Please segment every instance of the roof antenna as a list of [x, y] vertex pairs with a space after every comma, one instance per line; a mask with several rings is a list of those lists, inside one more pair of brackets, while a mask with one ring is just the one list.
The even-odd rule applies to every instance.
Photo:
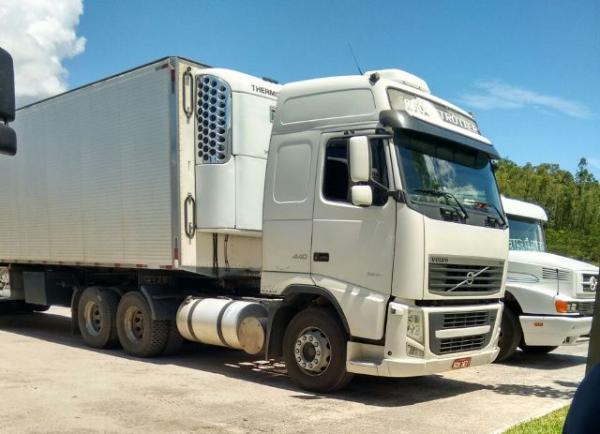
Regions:
[[363, 71], [362, 71], [358, 61], [355, 55], [354, 51], [350, 42], [348, 42], [348, 46], [355, 63], [356, 66], [360, 75], [363, 75]]

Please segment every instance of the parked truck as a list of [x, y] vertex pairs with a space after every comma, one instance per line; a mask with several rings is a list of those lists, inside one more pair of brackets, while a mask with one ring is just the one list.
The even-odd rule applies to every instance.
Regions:
[[502, 324], [502, 331], [499, 344], [500, 348], [499, 361], [505, 360], [514, 354], [519, 346], [524, 352], [541, 354], [550, 352], [562, 345], [569, 345], [586, 342], [590, 333], [594, 308], [595, 292], [598, 286], [598, 267], [579, 261], [546, 252], [546, 246], [543, 227], [548, 219], [544, 209], [534, 204], [503, 197], [504, 209], [508, 216], [510, 230], [508, 275], [504, 302], [505, 306]]
[[73, 327], [88, 345], [99, 349], [119, 344], [130, 356], [149, 357], [174, 352], [183, 339], [238, 349], [269, 359], [284, 359], [290, 378], [306, 390], [331, 391], [344, 387], [354, 374], [396, 377], [416, 376], [493, 362], [497, 355], [508, 247], [508, 231], [491, 162], [499, 155], [470, 114], [432, 94], [423, 79], [399, 70], [382, 70], [354, 76], [325, 78], [280, 85], [268, 80], [171, 56], [19, 109], [15, 125], [22, 146], [11, 162], [0, 161], [0, 263], [8, 268], [10, 288], [3, 301], [15, 309], [41, 310], [52, 304], [71, 307]]
[[17, 147], [16, 135], [14, 130], [7, 124], [15, 119], [15, 102], [14, 79], [13, 65], [12, 56], [6, 51], [0, 48], [0, 159], [3, 154], [11, 156], [16, 153]]

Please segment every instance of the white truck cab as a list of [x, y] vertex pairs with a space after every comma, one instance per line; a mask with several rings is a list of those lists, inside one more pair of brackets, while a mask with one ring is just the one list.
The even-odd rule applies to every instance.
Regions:
[[598, 267], [590, 264], [546, 252], [543, 225], [548, 219], [545, 211], [537, 205], [504, 197], [502, 201], [509, 221], [510, 233], [509, 250], [509, 264], [506, 288], [505, 306], [500, 343], [501, 350], [498, 360], [504, 360], [513, 355], [518, 347], [527, 352], [540, 353], [550, 352], [559, 346], [585, 342], [591, 328], [595, 294], [598, 284]]

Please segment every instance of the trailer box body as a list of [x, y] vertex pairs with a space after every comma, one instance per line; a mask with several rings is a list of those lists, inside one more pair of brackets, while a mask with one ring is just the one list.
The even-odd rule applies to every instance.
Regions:
[[[228, 264], [230, 269], [259, 270], [264, 168], [270, 132], [270, 122], [256, 122], [257, 117], [268, 119], [277, 93], [251, 92], [268, 84], [262, 80], [240, 73], [210, 68], [180, 58], [170, 57], [19, 109], [14, 123], [21, 145], [17, 157], [0, 161], [0, 200], [4, 215], [0, 222], [0, 263], [22, 263], [182, 269], [211, 274], [215, 264]], [[219, 83], [221, 99], [212, 104], [214, 90], [203, 85], [204, 81]], [[201, 117], [204, 103], [209, 103], [207, 115]], [[247, 134], [248, 125], [255, 125], [254, 134]]]

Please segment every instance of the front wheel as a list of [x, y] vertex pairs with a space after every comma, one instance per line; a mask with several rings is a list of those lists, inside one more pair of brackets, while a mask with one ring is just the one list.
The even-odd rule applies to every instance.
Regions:
[[501, 362], [506, 360], [512, 356], [516, 351], [522, 337], [522, 333], [519, 321], [517, 315], [512, 310], [507, 307], [505, 307], [502, 317], [501, 330], [498, 344], [500, 351], [496, 361]]
[[521, 343], [520, 347], [525, 353], [534, 354], [546, 354], [558, 348], [558, 346], [529, 346], [523, 343]]
[[291, 320], [286, 329], [283, 342], [283, 352], [288, 374], [292, 381], [304, 389], [315, 392], [332, 392], [346, 386], [354, 376], [346, 371], [346, 352], [347, 340], [346, 333], [333, 310], [322, 308], [310, 308], [300, 312]]

